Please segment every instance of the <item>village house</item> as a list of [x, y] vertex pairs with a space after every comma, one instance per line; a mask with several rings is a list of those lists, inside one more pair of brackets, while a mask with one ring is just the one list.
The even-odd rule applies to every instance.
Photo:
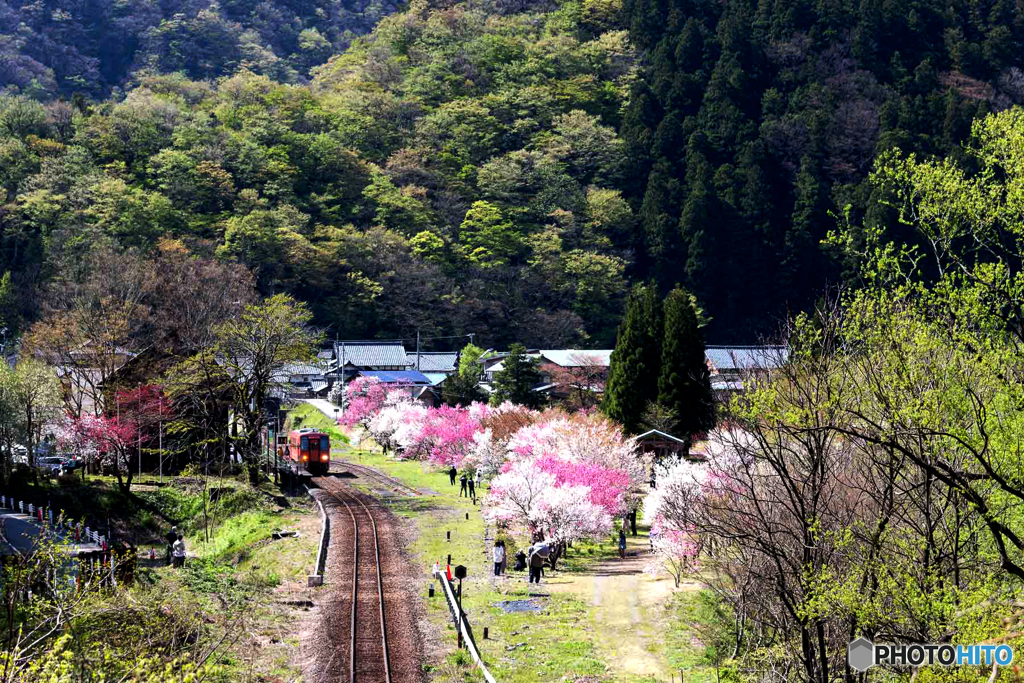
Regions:
[[767, 374], [780, 367], [787, 361], [789, 352], [788, 347], [780, 345], [746, 346], [730, 346], [708, 345], [705, 349], [705, 357], [711, 376], [711, 386], [717, 400], [727, 400], [730, 394], [744, 390], [746, 381], [753, 377], [763, 374]]

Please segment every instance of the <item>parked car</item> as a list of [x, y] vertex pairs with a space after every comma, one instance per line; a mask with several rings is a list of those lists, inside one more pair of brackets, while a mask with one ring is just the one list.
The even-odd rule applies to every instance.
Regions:
[[46, 456], [37, 458], [36, 463], [36, 467], [53, 476], [58, 476], [71, 469], [64, 458], [60, 456]]

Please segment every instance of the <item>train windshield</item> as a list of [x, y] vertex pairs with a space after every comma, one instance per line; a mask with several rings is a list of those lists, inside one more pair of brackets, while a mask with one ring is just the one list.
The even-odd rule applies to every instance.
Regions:
[[320, 449], [323, 451], [329, 451], [329, 444], [328, 437], [324, 436], [320, 436]]
[[300, 440], [300, 446], [301, 450], [308, 450], [308, 437], [303, 436]]

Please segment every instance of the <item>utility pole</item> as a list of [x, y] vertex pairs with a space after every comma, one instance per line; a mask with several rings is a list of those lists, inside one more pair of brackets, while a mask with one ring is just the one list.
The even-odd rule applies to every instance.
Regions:
[[344, 343], [341, 343], [341, 358], [339, 366], [340, 370], [341, 394], [341, 409], [344, 414], [345, 408], [345, 348]]
[[417, 352], [417, 357], [416, 370], [420, 372], [420, 331], [421, 330], [417, 329], [417, 340], [416, 344]]

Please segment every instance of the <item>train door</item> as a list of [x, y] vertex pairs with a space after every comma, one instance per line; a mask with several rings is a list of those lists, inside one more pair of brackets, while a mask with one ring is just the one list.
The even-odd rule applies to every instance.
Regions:
[[320, 439], [318, 436], [314, 436], [309, 439], [309, 464], [320, 463]]

